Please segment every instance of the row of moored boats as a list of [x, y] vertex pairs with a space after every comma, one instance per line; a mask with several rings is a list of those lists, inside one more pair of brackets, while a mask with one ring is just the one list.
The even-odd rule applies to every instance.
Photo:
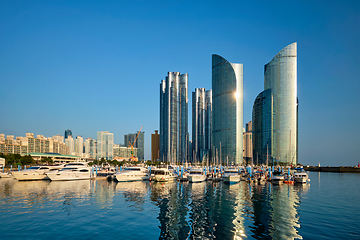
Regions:
[[[192, 167], [186, 168], [182, 166], [173, 167], [171, 166], [151, 167], [137, 166], [129, 166], [120, 171], [114, 171], [106, 170], [106, 175], [108, 179], [120, 182], [141, 181], [146, 180], [158, 182], [182, 181], [197, 182], [202, 182], [207, 180], [214, 181], [223, 181], [227, 183], [236, 183], [241, 181], [256, 182], [263, 182], [270, 181], [275, 184], [288, 183], [305, 183], [309, 181], [307, 173], [301, 168], [294, 168], [292, 175], [289, 170], [287, 174], [282, 171], [276, 171], [269, 169], [262, 168], [254, 169], [250, 167], [246, 168], [240, 167]], [[11, 171], [7, 173], [4, 172], [0, 173], [0, 177], [13, 177], [20, 181], [27, 180], [50, 180], [54, 181], [67, 180], [80, 180], [91, 179], [102, 175], [98, 172], [96, 167], [89, 167], [86, 162], [73, 162], [65, 165], [47, 166], [35, 166], [19, 171]]]

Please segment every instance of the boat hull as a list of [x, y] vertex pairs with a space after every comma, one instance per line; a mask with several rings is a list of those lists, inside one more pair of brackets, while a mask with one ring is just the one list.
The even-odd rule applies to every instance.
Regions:
[[41, 180], [49, 180], [49, 178], [44, 172], [28, 171], [29, 172], [21, 171], [15, 171], [11, 173], [14, 177], [15, 178], [20, 181], [24, 181]]
[[91, 179], [91, 177], [89, 173], [79, 173], [67, 172], [69, 173], [62, 172], [64, 173], [48, 173], [47, 175], [50, 179], [52, 181], [63, 181], [80, 180], [86, 180]]
[[231, 183], [229, 184], [233, 183], [236, 183], [240, 182], [240, 175], [238, 176], [223, 176], [223, 181], [226, 183]]
[[194, 175], [192, 176], [190, 175], [187, 177], [189, 182], [194, 182], [192, 183], [198, 182], [202, 182], [206, 180], [206, 179], [205, 175]]

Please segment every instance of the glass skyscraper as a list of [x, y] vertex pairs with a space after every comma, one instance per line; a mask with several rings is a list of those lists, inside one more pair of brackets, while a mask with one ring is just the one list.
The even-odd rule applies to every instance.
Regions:
[[181, 163], [186, 161], [188, 157], [188, 90], [188, 73], [182, 74], [178, 72], [168, 72], [166, 79], [161, 81], [160, 88], [160, 157], [161, 161], [165, 161], [171, 163]]
[[194, 162], [200, 163], [204, 160], [206, 161], [210, 160], [211, 138], [211, 131], [212, 109], [212, 90], [205, 90], [205, 88], [196, 88], [192, 95], [192, 152], [190, 157], [192, 157]]
[[269, 63], [265, 65], [264, 72], [264, 91], [258, 95], [254, 103], [252, 116], [253, 126], [253, 156], [254, 160], [258, 159], [259, 163], [266, 163], [268, 158], [268, 165], [277, 162], [282, 162], [295, 165], [298, 161], [297, 152], [297, 147], [298, 141], [297, 132], [298, 128], [297, 123], [298, 118], [297, 111], [298, 106], [297, 93], [297, 43], [295, 42], [282, 49]]
[[64, 135], [66, 140], [68, 137], [68, 136], [72, 136], [72, 131], [70, 129], [66, 129], [68, 130], [65, 130], [65, 134]]
[[213, 108], [212, 117], [212, 161], [226, 163], [243, 164], [243, 64], [230, 63], [219, 55], [214, 54], [212, 57], [212, 104]]

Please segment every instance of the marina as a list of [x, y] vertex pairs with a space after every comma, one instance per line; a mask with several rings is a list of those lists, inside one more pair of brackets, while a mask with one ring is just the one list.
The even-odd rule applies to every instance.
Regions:
[[[0, 208], [1, 214], [0, 223], [3, 227], [2, 238], [7, 239], [39, 239], [54, 238], [58, 239], [73, 238], [102, 239], [118, 236], [123, 239], [192, 239], [196, 238], [209, 239], [261, 239], [265, 238], [282, 239], [357, 239], [360, 235], [359, 199], [360, 189], [357, 183], [360, 179], [360, 175], [355, 174], [308, 172], [312, 183], [274, 185], [267, 181], [262, 184], [244, 181], [234, 184], [227, 184], [223, 181], [218, 182], [210, 181], [195, 183], [175, 181], [167, 182], [142, 181], [126, 182], [108, 181], [104, 179], [67, 181], [18, 181], [13, 178], [0, 179]], [[29, 218], [38, 219], [35, 221], [28, 221]]]

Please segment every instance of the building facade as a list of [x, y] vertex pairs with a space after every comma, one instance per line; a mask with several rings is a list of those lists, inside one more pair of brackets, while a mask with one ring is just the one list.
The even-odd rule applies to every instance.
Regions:
[[75, 154], [78, 156], [83, 157], [84, 155], [84, 141], [83, 137], [79, 135], [79, 136], [76, 137], [75, 142]]
[[212, 57], [212, 125], [212, 161], [215, 162], [239, 164], [243, 164], [243, 64], [230, 63], [219, 55], [214, 54]]
[[[130, 161], [131, 159], [131, 147], [128, 147], [122, 146], [119, 144], [114, 144], [113, 149], [113, 159], [119, 161]], [[138, 150], [137, 148], [133, 148], [133, 154], [134, 160], [138, 160], [137, 156]]]
[[[138, 131], [137, 133], [124, 135], [124, 145], [128, 147], [132, 147], [131, 146], [130, 144], [134, 144], [133, 148], [137, 148], [137, 154], [138, 160], [143, 161], [144, 159], [144, 134], [146, 133]], [[136, 138], [137, 136], [137, 140]], [[134, 143], [135, 141], [135, 145]]]
[[168, 72], [166, 79], [161, 81], [160, 88], [160, 157], [161, 161], [171, 163], [184, 163], [188, 157], [188, 143], [189, 139], [188, 128], [188, 73], [182, 74], [178, 72]]
[[191, 155], [192, 161], [197, 163], [205, 161], [208, 162], [211, 158], [211, 131], [212, 109], [212, 90], [205, 90], [205, 88], [196, 88], [192, 95], [192, 151]]
[[85, 151], [84, 149], [85, 156], [86, 158], [95, 159], [96, 159], [96, 150], [97, 142], [96, 140], [91, 138], [87, 138], [85, 141], [84, 145]]
[[154, 162], [159, 160], [160, 158], [160, 135], [158, 133], [158, 129], [157, 131], [156, 129], [154, 134], [151, 134], [151, 161]]
[[296, 165], [298, 161], [298, 110], [297, 87], [297, 43], [295, 42], [282, 49], [269, 63], [265, 65], [264, 72], [264, 91], [259, 94], [255, 100], [253, 108], [252, 118], [253, 124], [253, 159], [259, 159], [259, 163], [266, 163], [270, 164], [280, 162]]
[[65, 137], [65, 144], [68, 148], [69, 150], [69, 154], [71, 155], [75, 155], [75, 142], [72, 136], [70, 135], [68, 135], [66, 139]]
[[243, 154], [244, 162], [247, 166], [247, 164], [255, 163], [257, 162], [252, 162], [253, 153], [252, 142], [252, 121], [251, 121], [247, 123], [246, 126], [243, 136], [243, 146], [244, 152], [243, 150], [244, 156]]
[[7, 135], [5, 139], [5, 134], [0, 134], [0, 152], [7, 154], [19, 154], [23, 155], [36, 152], [39, 153], [48, 153], [69, 154], [68, 147], [62, 142], [61, 142], [57, 136], [47, 138], [42, 135], [39, 135], [35, 138], [33, 133], [26, 133], [26, 137], [22, 137], [20, 136], [15, 139], [13, 135]]
[[103, 131], [101, 132], [97, 132], [97, 159], [99, 159], [103, 158], [107, 160], [112, 160], [113, 158], [113, 151], [114, 137], [113, 133], [111, 133], [107, 131]]
[[66, 130], [65, 131], [64, 136], [66, 140], [69, 136], [72, 136], [72, 131], [69, 129], [68, 129]]

